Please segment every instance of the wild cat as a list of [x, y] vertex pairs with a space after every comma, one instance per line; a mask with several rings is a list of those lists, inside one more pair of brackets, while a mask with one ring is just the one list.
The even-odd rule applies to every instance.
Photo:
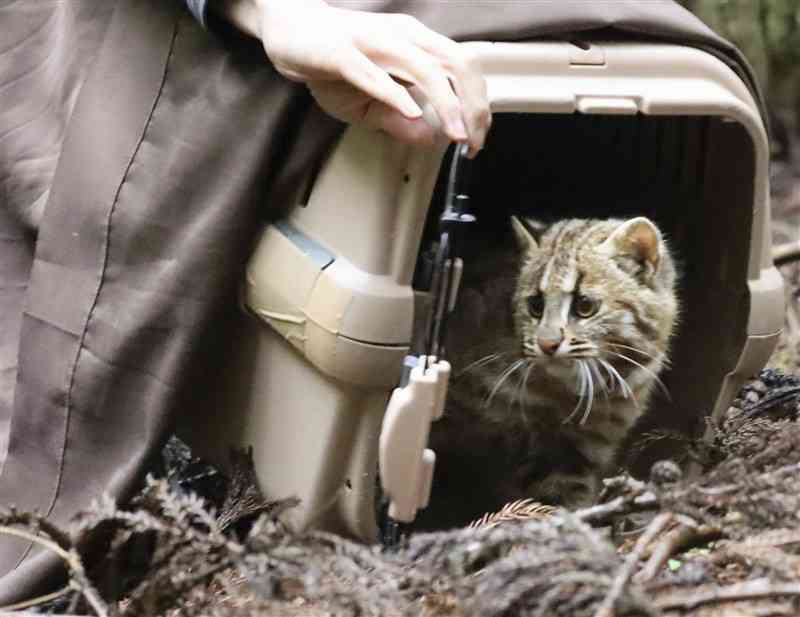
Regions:
[[513, 217], [511, 225], [516, 242], [484, 254], [470, 263], [448, 337], [448, 356], [454, 368], [445, 415], [432, 429], [431, 443], [438, 456], [434, 493], [432, 519], [441, 524], [460, 524], [464, 518], [522, 497], [573, 507], [590, 503], [599, 491], [601, 478], [612, 470], [618, 448], [637, 419], [643, 414], [655, 387], [663, 387], [657, 374], [668, 362], [669, 344], [679, 311], [674, 260], [659, 229], [647, 218], [639, 217], [624, 221], [572, 219], [556, 223], [539, 236], [529, 222]]

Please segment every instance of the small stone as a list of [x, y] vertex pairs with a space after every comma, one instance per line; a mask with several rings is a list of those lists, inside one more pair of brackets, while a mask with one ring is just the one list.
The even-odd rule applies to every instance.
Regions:
[[754, 391], [748, 391], [745, 395], [745, 401], [752, 404], [757, 403], [760, 399], [761, 398], [759, 394]]
[[680, 481], [683, 477], [683, 473], [680, 467], [672, 460], [661, 460], [653, 464], [650, 473], [650, 479], [655, 485], [670, 484]]
[[763, 381], [757, 380], [749, 384], [748, 388], [753, 391], [761, 395], [767, 394], [768, 389], [767, 385]]

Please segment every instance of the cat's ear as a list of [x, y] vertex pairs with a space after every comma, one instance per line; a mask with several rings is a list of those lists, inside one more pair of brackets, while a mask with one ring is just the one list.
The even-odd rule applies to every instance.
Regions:
[[528, 219], [522, 219], [516, 216], [511, 216], [511, 223], [515, 238], [517, 242], [518, 246], [521, 250], [537, 250], [539, 247], [539, 239], [544, 231], [544, 227], [541, 223]]
[[661, 261], [662, 243], [661, 233], [655, 225], [648, 219], [644, 217], [637, 217], [620, 224], [600, 246], [600, 251], [611, 257], [626, 257], [631, 258], [644, 268], [644, 273], [649, 276], [657, 272]]

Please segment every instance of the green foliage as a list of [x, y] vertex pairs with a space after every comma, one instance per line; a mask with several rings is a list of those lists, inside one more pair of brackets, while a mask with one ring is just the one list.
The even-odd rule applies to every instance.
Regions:
[[800, 0], [678, 0], [682, 5], [693, 12], [713, 29], [739, 47], [751, 63], [772, 104], [777, 107], [786, 107], [800, 110]]

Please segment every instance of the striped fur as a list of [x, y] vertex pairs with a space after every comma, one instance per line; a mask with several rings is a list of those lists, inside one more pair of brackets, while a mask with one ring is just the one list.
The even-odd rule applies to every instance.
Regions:
[[498, 484], [505, 500], [527, 497], [572, 506], [587, 504], [595, 498], [602, 475], [611, 471], [617, 450], [636, 419], [643, 413], [654, 388], [663, 387], [657, 375], [668, 360], [668, 350], [678, 313], [673, 259], [661, 234], [651, 221], [641, 217], [627, 221], [569, 219], [554, 224], [538, 240], [522, 220], [512, 220], [517, 250], [496, 250], [466, 265], [471, 278], [466, 279], [447, 345], [455, 369], [444, 422], [433, 428], [433, 448], [457, 457], [455, 450], [489, 448], [506, 463]]

